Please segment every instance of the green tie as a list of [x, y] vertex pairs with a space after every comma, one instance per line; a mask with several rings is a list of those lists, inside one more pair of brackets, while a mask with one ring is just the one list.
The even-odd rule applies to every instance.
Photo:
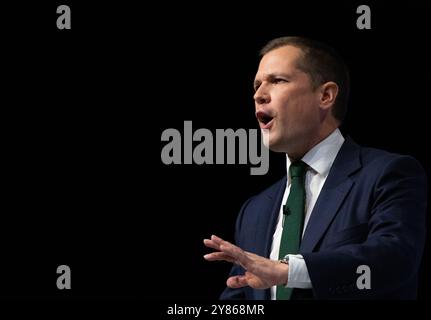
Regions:
[[[308, 166], [302, 161], [296, 161], [291, 164], [289, 169], [291, 181], [291, 185], [289, 195], [285, 205], [283, 207], [283, 228], [279, 253], [279, 259], [283, 259], [288, 254], [298, 254], [302, 233], [304, 217], [305, 201], [305, 174]], [[290, 299], [293, 289], [294, 288], [286, 288], [279, 284], [276, 291], [276, 300], [286, 300]]]

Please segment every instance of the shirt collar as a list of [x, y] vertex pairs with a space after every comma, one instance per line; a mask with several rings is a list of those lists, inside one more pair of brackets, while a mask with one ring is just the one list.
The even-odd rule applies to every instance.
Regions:
[[[336, 156], [345, 140], [338, 128], [337, 128], [327, 137], [311, 149], [300, 159], [304, 162], [316, 172], [324, 177], [326, 177], [334, 161]], [[289, 158], [286, 153], [286, 164], [287, 172], [289, 172], [291, 162]], [[288, 180], [290, 184], [290, 178], [288, 173]]]

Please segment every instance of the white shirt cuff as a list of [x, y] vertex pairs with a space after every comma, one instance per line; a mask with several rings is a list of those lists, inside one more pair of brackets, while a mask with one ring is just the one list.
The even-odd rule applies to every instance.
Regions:
[[296, 255], [288, 254], [289, 258], [288, 265], [289, 263], [288, 276], [288, 281], [286, 287], [295, 288], [308, 289], [312, 288], [312, 286], [307, 267], [302, 255], [298, 254]]

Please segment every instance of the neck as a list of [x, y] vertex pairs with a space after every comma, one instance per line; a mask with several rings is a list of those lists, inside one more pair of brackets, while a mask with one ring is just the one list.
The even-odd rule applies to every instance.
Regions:
[[303, 144], [302, 148], [291, 152], [288, 152], [288, 156], [292, 163], [293, 162], [302, 159], [303, 156], [315, 146], [328, 137], [334, 130], [338, 128], [338, 125], [335, 126], [331, 126], [327, 125], [329, 126], [324, 126], [316, 136], [310, 139], [307, 143]]

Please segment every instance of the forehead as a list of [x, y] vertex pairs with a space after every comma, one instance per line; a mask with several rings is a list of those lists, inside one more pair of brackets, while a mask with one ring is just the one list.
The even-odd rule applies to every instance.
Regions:
[[292, 74], [299, 71], [297, 67], [297, 63], [302, 55], [302, 51], [298, 47], [287, 45], [282, 47], [272, 50], [264, 55], [260, 61], [259, 66], [256, 77], [264, 77], [269, 74], [288, 73]]

